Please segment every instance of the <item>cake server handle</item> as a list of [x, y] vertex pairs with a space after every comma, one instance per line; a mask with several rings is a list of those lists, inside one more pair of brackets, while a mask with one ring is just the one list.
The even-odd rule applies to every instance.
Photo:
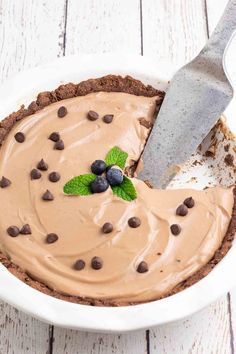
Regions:
[[206, 54], [208, 58], [211, 54], [215, 60], [219, 59], [220, 63], [224, 57], [225, 50], [228, 46], [231, 40], [236, 32], [236, 0], [229, 0], [227, 4], [224, 12], [221, 18], [207, 43], [201, 52], [202, 55]]

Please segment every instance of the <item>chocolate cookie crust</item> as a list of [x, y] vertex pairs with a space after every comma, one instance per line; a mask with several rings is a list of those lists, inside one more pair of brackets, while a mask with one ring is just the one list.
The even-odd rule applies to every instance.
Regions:
[[31, 102], [27, 108], [23, 104], [18, 111], [14, 112], [0, 122], [0, 145], [1, 145], [7, 134], [16, 122], [28, 116], [33, 114], [51, 104], [63, 100], [79, 96], [83, 96], [93, 92], [97, 92], [101, 91], [106, 92], [122, 92], [140, 96], [153, 97], [158, 95], [160, 99], [157, 103], [157, 109], [164, 97], [164, 93], [154, 88], [150, 85], [146, 86], [140, 81], [128, 76], [124, 77], [112, 75], [108, 75], [100, 78], [83, 81], [78, 84], [70, 83], [63, 85], [61, 85], [53, 91], [47, 91], [39, 93], [36, 100]]
[[[3, 141], [16, 122], [26, 117], [55, 102], [69, 98], [86, 95], [92, 92], [104, 91], [109, 92], [122, 92], [151, 97], [158, 95], [160, 98], [157, 103], [157, 109], [161, 103], [164, 96], [164, 93], [157, 90], [150, 86], [143, 85], [140, 81], [136, 80], [129, 76], [123, 78], [119, 76], [110, 75], [96, 79], [92, 79], [76, 84], [71, 83], [59, 86], [55, 91], [49, 92], [41, 92], [35, 100], [26, 109], [23, 105], [18, 111], [11, 114], [0, 123], [0, 146]], [[44, 284], [32, 278], [32, 277], [10, 261], [6, 256], [0, 253], [0, 262], [13, 274], [28, 285], [48, 295], [67, 301], [95, 306], [116, 306], [131, 305], [134, 303], [120, 302], [112, 300], [96, 300], [96, 299], [65, 295], [51, 289]], [[223, 258], [230, 248], [236, 231], [236, 190], [234, 190], [234, 204], [232, 218], [229, 227], [222, 244], [215, 254], [211, 261], [209, 262], [197, 272], [183, 282], [179, 284], [167, 294], [164, 297], [174, 294], [186, 288], [195, 283], [208, 274], [221, 259]], [[146, 122], [139, 122], [145, 126]]]

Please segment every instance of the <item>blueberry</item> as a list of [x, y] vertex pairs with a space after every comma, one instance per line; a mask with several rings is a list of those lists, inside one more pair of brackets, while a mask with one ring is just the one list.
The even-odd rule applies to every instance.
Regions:
[[111, 168], [107, 171], [106, 176], [108, 181], [111, 186], [113, 186], [120, 185], [123, 181], [123, 174], [121, 170], [115, 168]]
[[106, 167], [106, 172], [108, 172], [108, 170], [109, 170], [115, 165], [113, 164]]
[[97, 174], [95, 175], [100, 175], [104, 173], [106, 169], [106, 163], [102, 160], [96, 160], [92, 163], [91, 168], [92, 173]]
[[99, 176], [91, 183], [90, 187], [92, 192], [95, 193], [99, 193], [104, 192], [108, 189], [109, 185], [107, 179], [104, 177]]

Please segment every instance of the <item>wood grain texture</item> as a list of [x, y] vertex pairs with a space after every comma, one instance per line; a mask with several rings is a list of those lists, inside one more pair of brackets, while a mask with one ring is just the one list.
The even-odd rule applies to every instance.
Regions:
[[230, 319], [231, 329], [230, 327], [231, 333], [231, 345], [235, 352], [236, 352], [236, 288], [235, 288], [230, 292], [229, 297], [229, 305], [231, 313]]
[[49, 330], [49, 326], [27, 315], [20, 312], [9, 305], [8, 305], [0, 301], [0, 354], [23, 354], [27, 353], [32, 354], [46, 354], [48, 347]]
[[17, 73], [18, 71], [41, 64], [54, 59], [59, 56], [63, 55], [63, 41], [65, 18], [65, 0], [59, 0], [55, 1], [47, 0], [42, 1], [32, 0], [0, 0], [0, 74], [2, 80]]
[[143, 27], [143, 49], [144, 55], [149, 55], [158, 59], [168, 60], [177, 67], [184, 65], [188, 61], [196, 55], [204, 44], [206, 39], [206, 21], [204, 7], [204, 1], [200, 0], [158, 0], [160, 1], [150, 0], [146, 1], [143, 1], [142, 7]]
[[120, 334], [99, 334], [66, 330], [55, 328], [54, 331], [54, 336], [55, 338], [53, 348], [53, 352], [57, 354], [99, 354], [97, 353], [106, 354], [146, 354], [146, 346], [145, 331], [141, 331], [119, 335]]
[[150, 331], [150, 354], [181, 354], [189, 353], [194, 354], [230, 354], [231, 352], [229, 330], [230, 326], [228, 312], [228, 306], [227, 299], [223, 297], [223, 299], [183, 321], [174, 323], [169, 325], [161, 326], [154, 331]]
[[103, 53], [112, 51], [123, 52], [121, 51], [139, 54], [141, 50], [140, 44], [141, 40], [140, 33], [141, 33], [140, 20], [140, 0], [108, 0], [88, 0], [68, 0], [66, 35], [66, 44], [65, 51], [66, 55], [70, 54], [85, 53]]

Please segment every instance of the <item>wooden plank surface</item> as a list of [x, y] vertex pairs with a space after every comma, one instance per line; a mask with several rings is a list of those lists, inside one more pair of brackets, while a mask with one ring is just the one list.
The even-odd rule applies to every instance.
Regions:
[[47, 353], [49, 346], [49, 326], [27, 315], [22, 313], [10, 306], [0, 302], [0, 354], [23, 354], [27, 353], [32, 354], [36, 354]]
[[118, 53], [126, 50], [131, 53], [140, 54], [141, 48], [140, 41], [141, 43], [140, 10], [140, 0], [108, 0], [79, 0], [68, 0], [67, 14], [66, 41], [65, 49], [66, 55], [81, 53], [89, 54], [96, 53], [103, 53], [113, 51]]
[[143, 51], [144, 55], [147, 55], [168, 61], [168, 60], [177, 67], [179, 67], [183, 65], [197, 54], [204, 44], [206, 39], [206, 22], [204, 1], [188, 0], [150, 0], [142, 2], [143, 41]]
[[1, 20], [0, 33], [0, 76], [2, 80], [17, 73], [18, 71], [39, 65], [54, 59], [59, 56], [63, 55], [63, 39], [65, 27], [65, 0], [52, 1], [48, 0], [43, 1], [31, 0], [0, 0], [0, 16]]
[[[78, 0], [0, 0], [0, 81], [18, 71], [53, 59], [59, 56], [80, 53], [98, 53], [112, 51], [120, 52], [124, 51], [139, 54], [150, 55], [159, 59], [169, 60], [178, 67], [182, 65], [198, 53], [207, 38], [208, 26], [211, 31], [223, 10], [227, 0], [215, 0]], [[80, 332], [57, 328], [53, 328], [17, 311], [7, 304], [0, 302], [0, 354], [15, 353], [19, 354], [30, 353], [83, 354], [92, 353], [163, 354], [210, 353], [229, 354], [234, 353], [236, 325], [236, 290], [211, 306], [183, 321], [151, 330], [119, 335], [106, 335]], [[207, 24], [207, 14], [209, 19]]]
[[104, 354], [143, 354], [147, 353], [147, 344], [145, 335], [145, 331], [138, 331], [133, 333], [123, 334], [100, 334], [67, 330], [55, 328], [54, 331], [54, 339], [53, 352], [57, 354], [88, 354], [95, 354], [99, 353]]
[[179, 353], [183, 354], [190, 353], [199, 353], [206, 354], [210, 353], [229, 354], [231, 353], [231, 347], [229, 331], [230, 327], [229, 316], [229, 311], [227, 299], [224, 297], [223, 299], [210, 306], [198, 313], [190, 317], [183, 321], [174, 323], [166, 326], [161, 326], [154, 331], [150, 331], [150, 354], [162, 353], [171, 354]]
[[230, 293], [229, 295], [231, 315], [230, 317], [230, 321], [231, 327], [230, 325], [231, 337], [231, 344], [235, 351], [236, 353], [236, 288], [234, 288]]

